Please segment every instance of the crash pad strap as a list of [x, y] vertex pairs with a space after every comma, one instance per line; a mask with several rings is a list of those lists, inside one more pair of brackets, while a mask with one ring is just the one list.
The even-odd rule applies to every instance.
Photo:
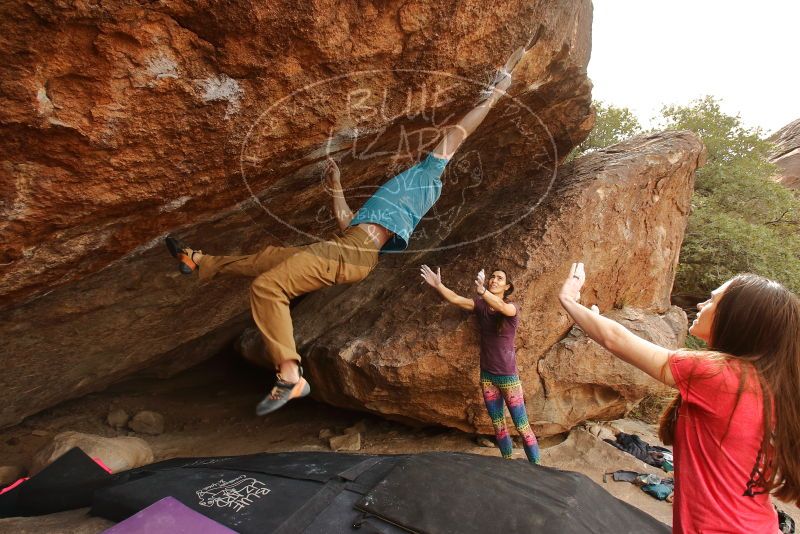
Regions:
[[343, 490], [344, 492], [345, 482], [337, 480], [333, 480], [328, 482], [310, 499], [302, 506], [298, 509], [277, 528], [273, 532], [273, 534], [295, 534], [304, 530], [313, 522], [322, 511], [326, 509]]
[[374, 458], [369, 458], [346, 470], [338, 474], [339, 477], [349, 481], [354, 481], [362, 474], [374, 466], [384, 460], [380, 457], [372, 457]]

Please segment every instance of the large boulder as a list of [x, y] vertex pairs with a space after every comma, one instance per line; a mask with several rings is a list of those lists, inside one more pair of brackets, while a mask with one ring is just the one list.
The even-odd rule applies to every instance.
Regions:
[[[200, 288], [192, 277], [180, 277], [160, 241], [170, 231], [214, 254], [254, 251], [268, 244], [297, 244], [328, 236], [336, 224], [324, 207], [330, 202], [319, 181], [319, 163], [329, 151], [338, 157], [347, 189], [368, 190], [417, 158], [453, 118], [470, 109], [486, 78], [520, 45], [531, 48], [516, 71], [510, 97], [497, 107], [450, 166], [449, 184], [437, 209], [441, 224], [428, 243], [452, 234], [464, 216], [460, 208], [481, 194], [508, 188], [513, 177], [552, 169], [592, 128], [591, 85], [585, 73], [590, 51], [591, 1], [512, 0], [490, 8], [476, 0], [456, 4], [420, 0], [339, 4], [324, 0], [307, 3], [246, 0], [232, 3], [163, 1], [154, 3], [13, 0], [0, 4], [0, 46], [7, 52], [0, 68], [0, 260], [0, 427], [59, 402], [101, 389], [127, 375], [159, 364], [160, 373], [176, 372], [218, 352], [232, 342], [248, 322], [248, 280], [228, 279]], [[538, 181], [519, 191], [528, 197]], [[356, 208], [364, 198], [351, 199]]]
[[779, 171], [775, 178], [780, 183], [789, 188], [793, 189], [800, 190], [800, 119], [797, 119], [777, 131], [768, 139], [776, 144], [770, 155], [769, 160], [778, 166]]
[[154, 458], [152, 450], [147, 442], [139, 438], [127, 436], [117, 437], [107, 437], [70, 431], [57, 434], [50, 443], [46, 445], [35, 454], [30, 470], [32, 474], [37, 473], [73, 448], [78, 447], [89, 456], [98, 459], [114, 473], [125, 471], [133, 468], [152, 463]]
[[[560, 170], [553, 186], [538, 197], [518, 194], [530, 176], [521, 176], [518, 181], [472, 202], [462, 223], [436, 249], [400, 259], [388, 258], [377, 275], [349, 288], [332, 288], [305, 298], [294, 310], [295, 326], [315, 397], [333, 404], [419, 422], [442, 424], [470, 431], [491, 432], [491, 426], [478, 387], [478, 348], [475, 329], [469, 315], [444, 302], [419, 280], [418, 265], [441, 266], [444, 283], [463, 295], [472, 295], [475, 272], [503, 265], [515, 284], [514, 299], [522, 309], [517, 338], [517, 356], [531, 419], [543, 435], [562, 432], [585, 418], [617, 418], [646, 394], [664, 393], [664, 386], [630, 366], [618, 361], [572, 330], [572, 322], [557, 301], [558, 290], [573, 261], [586, 262], [588, 277], [581, 299], [654, 341], [673, 348], [683, 343], [686, 326], [684, 312], [670, 306], [670, 295], [690, 206], [696, 168], [704, 162], [705, 149], [696, 134], [674, 131], [639, 137], [581, 158]], [[503, 214], [521, 212], [532, 204], [539, 208], [507, 227], [501, 226]], [[492, 237], [470, 244], [470, 238], [488, 235]], [[503, 231], [491, 235], [490, 228], [503, 227]]]
[[[549, 349], [540, 359], [535, 372], [528, 372], [528, 380], [532, 380], [528, 405], [530, 417], [542, 435], [556, 434], [568, 431], [581, 422], [588, 420], [611, 420], [623, 415], [637, 402], [646, 396], [656, 394], [669, 395], [669, 389], [616, 357], [588, 338], [578, 326], [571, 329], [567, 336]], [[674, 348], [683, 346], [687, 328], [686, 314], [675, 305], [664, 314], [625, 306], [621, 310], [611, 309], [604, 315], [621, 323], [635, 333], [659, 345]]]

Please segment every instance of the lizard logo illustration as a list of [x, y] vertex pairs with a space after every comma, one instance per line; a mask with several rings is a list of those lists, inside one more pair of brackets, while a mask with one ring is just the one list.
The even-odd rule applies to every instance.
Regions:
[[244, 475], [241, 475], [227, 482], [223, 479], [218, 482], [196, 491], [200, 506], [207, 507], [230, 508], [237, 512], [252, 504], [254, 500], [266, 495], [271, 491], [262, 482]]

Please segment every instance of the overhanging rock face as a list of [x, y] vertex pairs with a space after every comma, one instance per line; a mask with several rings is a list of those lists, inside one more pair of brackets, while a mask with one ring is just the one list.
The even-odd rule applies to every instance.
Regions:
[[[531, 199], [545, 182], [530, 179], [521, 190], [517, 178], [554, 175], [555, 166], [592, 128], [591, 87], [585, 72], [590, 50], [591, 6], [590, 1], [509, 1], [487, 10], [485, 3], [395, 2], [340, 4], [246, 1], [222, 4], [168, 1], [144, 5], [113, 1], [96, 4], [11, 0], [0, 5], [0, 41], [7, 59], [0, 68], [0, 320], [0, 427], [64, 400], [100, 389], [133, 372], [161, 363], [173, 372], [206, 358], [228, 344], [247, 323], [247, 280], [223, 280], [201, 288], [189, 277], [180, 277], [162, 249], [160, 238], [173, 231], [212, 254], [251, 252], [267, 244], [298, 244], [330, 235], [334, 225], [319, 177], [319, 163], [328, 152], [337, 156], [355, 208], [363, 201], [363, 193], [415, 160], [449, 122], [472, 107], [481, 84], [520, 45], [531, 49], [516, 71], [510, 97], [498, 106], [450, 165], [445, 191], [420, 246], [455, 238], [479, 197], [503, 199], [501, 192], [516, 190], [521, 199]], [[373, 276], [390, 287], [397, 273], [383, 271]]]
[[[588, 279], [581, 298], [654, 342], [677, 348], [684, 340], [686, 328], [684, 312], [670, 306], [670, 293], [690, 206], [695, 169], [704, 162], [705, 150], [699, 138], [690, 132], [667, 132], [634, 139], [586, 156], [560, 170], [548, 196], [528, 197], [517, 194], [536, 174], [525, 175], [470, 204], [470, 213], [440, 245], [462, 243], [457, 247], [384, 260], [376, 275], [348, 289], [337, 288], [308, 297], [295, 309], [296, 325], [315, 395], [326, 402], [419, 422], [442, 424], [471, 431], [491, 432], [491, 425], [479, 392], [478, 339], [469, 315], [445, 303], [426, 285], [419, 285], [418, 265], [441, 266], [444, 284], [463, 295], [472, 295], [475, 272], [503, 265], [515, 284], [514, 299], [522, 309], [517, 336], [517, 356], [528, 405], [528, 416], [542, 435], [559, 433], [588, 418], [617, 418], [646, 394], [664, 392], [664, 386], [634, 368], [616, 360], [576, 330], [564, 338], [573, 326], [556, 297], [572, 261], [584, 261]], [[469, 240], [501, 224], [503, 214], [522, 212], [535, 203], [538, 208], [502, 231], [470, 245]]]

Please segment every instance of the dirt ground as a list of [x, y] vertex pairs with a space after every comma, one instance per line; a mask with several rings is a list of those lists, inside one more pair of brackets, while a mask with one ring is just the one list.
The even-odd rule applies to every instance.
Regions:
[[[255, 417], [254, 406], [266, 392], [267, 374], [231, 357], [219, 357], [167, 380], [140, 378], [119, 384], [103, 392], [65, 403], [28, 419], [21, 424], [0, 434], [0, 465], [29, 465], [33, 454], [59, 432], [70, 430], [105, 436], [134, 435], [147, 441], [153, 450], [156, 461], [175, 457], [216, 456], [285, 451], [328, 451], [328, 443], [318, 436], [324, 428], [338, 432], [358, 422], [365, 423], [360, 452], [367, 454], [394, 454], [430, 451], [455, 451], [486, 455], [500, 455], [496, 448], [479, 445], [474, 435], [443, 428], [414, 428], [367, 414], [335, 408], [309, 399], [294, 401], [281, 410], [263, 418]], [[548, 466], [580, 472], [588, 476], [618, 498], [645, 511], [666, 524], [671, 524], [672, 505], [652, 498], [630, 483], [603, 480], [603, 473], [621, 469], [660, 474], [664, 473], [605, 443], [584, 428], [577, 428], [567, 436], [542, 439], [542, 463]], [[39, 517], [0, 519], [0, 532], [31, 533], [97, 533], [111, 526], [112, 522], [89, 516], [86, 509]], [[132, 415], [141, 410], [152, 410], [162, 414], [166, 422], [164, 434], [149, 436], [114, 430], [106, 424], [106, 415], [113, 408], [122, 408]], [[654, 426], [631, 419], [611, 422], [615, 429], [638, 434], [650, 444], [658, 444]], [[796, 507], [782, 506], [800, 523], [800, 511]], [[526, 458], [518, 444], [515, 448], [515, 458]]]

